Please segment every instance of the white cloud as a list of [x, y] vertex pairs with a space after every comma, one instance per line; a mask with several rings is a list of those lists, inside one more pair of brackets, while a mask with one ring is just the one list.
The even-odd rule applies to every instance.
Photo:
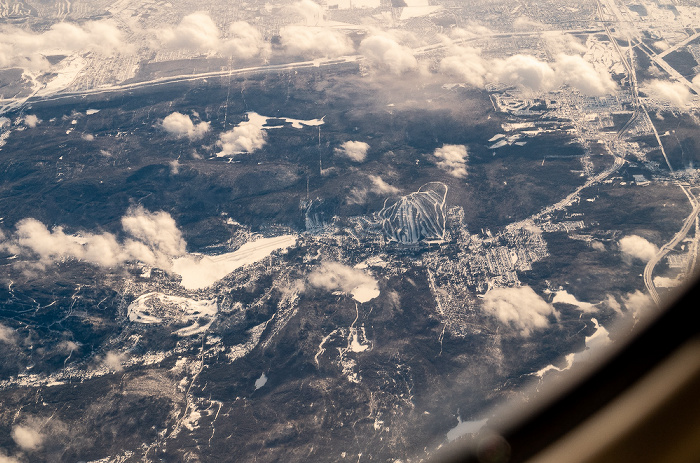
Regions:
[[435, 150], [434, 155], [438, 159], [437, 166], [451, 175], [457, 178], [463, 178], [467, 177], [466, 162], [468, 158], [467, 148], [463, 145], [454, 145], [446, 144]]
[[302, 0], [295, 3], [292, 7], [292, 11], [303, 18], [306, 25], [315, 26], [323, 23], [324, 21], [323, 8], [317, 3], [311, 0]]
[[679, 286], [683, 284], [683, 280], [677, 276], [675, 278], [660, 276], [655, 276], [653, 280], [654, 286], [658, 288], [664, 287], [666, 288], [670, 288]]
[[186, 244], [174, 220], [169, 213], [163, 211], [155, 212], [150, 212], [141, 207], [128, 211], [130, 212], [121, 219], [122, 226], [126, 232], [146, 245], [156, 253], [168, 256], [179, 256], [184, 254], [186, 249]]
[[391, 185], [387, 183], [379, 176], [371, 174], [368, 176], [372, 183], [371, 191], [380, 194], [385, 194], [394, 195], [400, 193], [400, 189]]
[[267, 121], [266, 117], [253, 112], [247, 112], [248, 120], [242, 122], [229, 131], [222, 133], [217, 142], [217, 146], [221, 147], [221, 151], [216, 156], [230, 156], [242, 153], [250, 153], [263, 147], [266, 143], [266, 133], [263, 127]]
[[647, 84], [645, 89], [647, 94], [653, 98], [665, 101], [677, 107], [682, 108], [686, 107], [690, 102], [692, 98], [690, 91], [684, 83], [665, 81], [657, 79], [651, 81]]
[[176, 112], [174, 112], [167, 116], [166, 116], [162, 122], [162, 126], [165, 131], [179, 138], [183, 138], [187, 137], [191, 140], [196, 140], [200, 139], [209, 131], [210, 127], [209, 122], [201, 122], [195, 125], [189, 116]]
[[220, 32], [217, 26], [208, 14], [203, 12], [195, 12], [184, 17], [176, 26], [172, 27], [164, 28], [156, 32], [159, 40], [164, 47], [178, 49], [186, 49], [203, 52], [213, 52], [218, 49]]
[[348, 205], [359, 204], [363, 204], [367, 202], [367, 198], [370, 193], [380, 195], [396, 195], [400, 193], [400, 189], [387, 183], [379, 176], [370, 174], [368, 178], [370, 181], [370, 187], [356, 187], [352, 188], [346, 201]]
[[76, 343], [72, 341], [68, 340], [63, 340], [65, 341], [61, 341], [56, 347], [56, 350], [61, 353], [65, 354], [69, 354], [73, 352], [74, 351], [79, 350], [80, 346]]
[[258, 29], [246, 22], [242, 21], [237, 21], [230, 25], [227, 37], [223, 39], [219, 47], [220, 53], [226, 56], [231, 56], [235, 58], [248, 59], [265, 53], [270, 45], [264, 41], [262, 34]]
[[461, 79], [466, 83], [482, 89], [486, 83], [493, 82], [519, 86], [529, 90], [540, 91], [550, 91], [564, 84], [568, 85], [587, 95], [600, 96], [613, 92], [617, 86], [608, 73], [596, 70], [592, 64], [580, 56], [560, 53], [552, 64], [540, 60], [532, 55], [517, 54], [504, 59], [487, 59], [482, 57], [479, 49], [461, 46], [453, 46], [441, 61], [439, 68], [441, 73]]
[[505, 59], [497, 59], [492, 62], [493, 68], [493, 75], [497, 81], [513, 85], [521, 85], [526, 88], [533, 90], [548, 90], [556, 87], [557, 78], [554, 70], [548, 63], [540, 61], [536, 57], [529, 55], [516, 54]]
[[536, 294], [534, 290], [528, 286], [508, 288], [493, 288], [486, 293], [483, 298], [483, 307], [486, 313], [496, 317], [503, 323], [511, 326], [520, 331], [521, 336], [529, 336], [533, 330], [547, 327], [549, 323], [548, 316], [555, 313], [553, 307]]
[[4, 325], [4, 324], [0, 323], [0, 341], [9, 344], [15, 344], [17, 340], [16, 331], [13, 329]]
[[454, 47], [449, 55], [444, 58], [440, 63], [440, 72], [446, 75], [461, 79], [466, 83], [473, 86], [481, 88], [485, 85], [485, 81], [487, 73], [486, 62], [482, 58], [480, 54], [480, 50], [470, 47]]
[[175, 49], [184, 49], [202, 53], [215, 53], [236, 58], [247, 59], [261, 54], [266, 51], [269, 45], [264, 41], [262, 34], [257, 28], [244, 21], [238, 21], [231, 24], [225, 38], [213, 20], [206, 12], [196, 12], [186, 16], [175, 26], [162, 28], [154, 31], [156, 42], [151, 46]]
[[43, 223], [31, 218], [24, 219], [17, 223], [13, 236], [0, 242], [0, 247], [12, 253], [26, 257], [33, 257], [40, 265], [48, 265], [70, 259], [75, 259], [102, 267], [112, 267], [119, 266], [131, 261], [137, 261], [169, 270], [171, 258], [185, 254], [186, 244], [172, 217], [166, 212], [151, 212], [140, 207], [129, 210], [122, 220], [122, 227], [129, 237], [120, 243], [112, 233], [93, 234], [93, 233], [66, 234], [61, 226], [49, 230]]
[[379, 33], [364, 39], [360, 44], [359, 51], [373, 66], [387, 70], [394, 74], [402, 74], [409, 71], [415, 71], [418, 67], [418, 63], [411, 49], [399, 44], [391, 35]]
[[349, 54], [355, 52], [351, 40], [342, 32], [328, 28], [322, 27], [312, 27], [291, 25], [285, 27], [280, 30], [280, 41], [286, 52], [291, 55], [299, 55], [309, 57], [335, 57]]
[[30, 114], [31, 115], [26, 115], [24, 118], [24, 123], [30, 128], [35, 128], [41, 121], [36, 115]]
[[597, 251], [606, 251], [606, 247], [605, 247], [604, 243], [603, 243], [599, 241], [592, 241], [590, 244], [593, 249]]
[[0, 68], [16, 66], [33, 70], [39, 70], [49, 68], [49, 64], [45, 57], [46, 55], [89, 51], [102, 54], [131, 53], [134, 47], [124, 41], [123, 34], [117, 27], [115, 23], [109, 20], [91, 21], [78, 25], [67, 22], [54, 23], [46, 32], [38, 33], [7, 25], [0, 26]]
[[516, 18], [512, 25], [515, 30], [535, 30], [542, 29], [546, 26], [540, 22], [525, 16], [521, 16]]
[[466, 39], [471, 39], [485, 36], [493, 34], [493, 31], [486, 27], [482, 25], [475, 22], [469, 22], [465, 28], [454, 28], [449, 32], [450, 37], [457, 40]]
[[335, 148], [334, 153], [337, 155], [344, 156], [356, 162], [364, 162], [366, 158], [367, 153], [370, 147], [370, 145], [364, 142], [358, 141], [345, 141], [339, 148]]
[[127, 357], [125, 354], [112, 351], [109, 351], [102, 360], [101, 365], [107, 368], [111, 371], [119, 372], [123, 370], [123, 363], [126, 361]]
[[8, 456], [3, 449], [0, 449], [0, 463], [20, 463], [20, 460], [14, 457]]
[[556, 291], [554, 298], [552, 299], [552, 303], [564, 303], [575, 306], [583, 312], [597, 312], [598, 310], [597, 306], [594, 304], [579, 301], [575, 296], [569, 293], [565, 290]]
[[623, 238], [619, 241], [619, 247], [621, 252], [630, 257], [639, 259], [646, 262], [652, 259], [658, 252], [657, 246], [643, 238], [637, 235], [630, 235]]
[[552, 51], [553, 54], [566, 53], [585, 53], [588, 49], [579, 39], [572, 35], [559, 31], [547, 31], [542, 33], [542, 36], [547, 43], [547, 48]]
[[654, 308], [655, 304], [649, 295], [644, 293], [637, 289], [635, 292], [629, 293], [625, 296], [622, 297], [622, 301], [628, 312], [630, 312], [635, 320], [639, 320], [639, 316], [653, 308]]
[[14, 441], [22, 450], [35, 450], [40, 448], [43, 444], [44, 437], [33, 427], [17, 425], [13, 427], [11, 434]]
[[600, 96], [614, 92], [617, 86], [608, 73], [597, 71], [590, 62], [577, 55], [572, 55], [560, 54], [557, 59], [554, 65], [558, 80], [578, 90], [587, 95], [594, 96]]
[[622, 314], [621, 305], [613, 295], [609, 294], [607, 294], [606, 300], [602, 301], [602, 304], [604, 304], [619, 314]]
[[346, 293], [352, 294], [354, 298], [360, 302], [365, 302], [379, 295], [378, 282], [373, 277], [362, 270], [347, 266], [338, 262], [331, 262], [327, 261], [322, 263], [320, 267], [316, 268], [308, 277], [309, 284], [314, 287], [324, 289], [330, 291], [339, 290]]

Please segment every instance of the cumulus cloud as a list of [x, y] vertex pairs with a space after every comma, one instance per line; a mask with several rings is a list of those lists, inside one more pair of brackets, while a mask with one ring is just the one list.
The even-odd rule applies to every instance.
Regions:
[[465, 28], [460, 28], [456, 27], [450, 30], [449, 36], [453, 39], [459, 40], [466, 39], [471, 39], [484, 36], [493, 34], [493, 31], [486, 27], [478, 23], [472, 21], [467, 24]]
[[447, 144], [435, 150], [434, 155], [438, 160], [437, 165], [440, 169], [444, 170], [451, 175], [457, 178], [465, 178], [467, 175], [466, 164], [468, 157], [467, 148], [463, 145], [453, 145]]
[[292, 11], [303, 18], [306, 25], [310, 25], [313, 26], [318, 25], [324, 22], [323, 7], [317, 3], [311, 0], [302, 0], [295, 3], [292, 7]]
[[472, 47], [454, 47], [449, 55], [444, 58], [440, 63], [440, 72], [446, 75], [462, 79], [466, 83], [472, 86], [482, 88], [485, 84], [487, 72], [486, 61], [481, 58], [480, 50]]
[[530, 18], [526, 16], [520, 16], [514, 20], [513, 25], [514, 30], [535, 30], [544, 28], [546, 26], [540, 22]]
[[389, 194], [391, 195], [400, 193], [400, 189], [391, 185], [387, 183], [379, 176], [371, 174], [368, 176], [372, 183], [372, 191], [381, 194]]
[[3, 449], [0, 449], [0, 463], [20, 463], [20, 460], [14, 457], [8, 456]]
[[555, 63], [555, 70], [558, 81], [577, 89], [586, 95], [599, 96], [611, 93], [615, 90], [617, 86], [608, 73], [600, 72], [589, 62], [577, 55], [570, 55], [560, 54]]
[[189, 116], [178, 112], [174, 112], [167, 116], [166, 116], [162, 122], [162, 126], [164, 130], [178, 138], [187, 138], [191, 140], [196, 140], [200, 139], [209, 131], [210, 127], [209, 122], [201, 122], [195, 125]]
[[227, 36], [223, 37], [214, 20], [205, 12], [196, 12], [186, 16], [175, 26], [163, 28], [155, 31], [156, 41], [154, 45], [172, 49], [184, 49], [204, 53], [217, 53], [227, 56], [244, 59], [250, 58], [260, 54], [266, 50], [268, 45], [264, 40], [261, 32], [249, 23], [242, 21], [234, 22], [229, 26]]
[[11, 435], [16, 444], [23, 450], [37, 450], [43, 445], [44, 437], [39, 431], [30, 426], [17, 425], [11, 430]]
[[547, 31], [542, 33], [542, 37], [547, 43], [547, 48], [553, 51], [553, 54], [566, 53], [585, 53], [588, 49], [579, 39], [572, 35], [559, 31]]
[[338, 262], [325, 261], [308, 276], [308, 283], [313, 287], [332, 291], [339, 290], [346, 293], [352, 294], [353, 297], [360, 302], [365, 302], [379, 295], [378, 282], [373, 277], [362, 270], [351, 267]]
[[219, 47], [220, 53], [226, 56], [243, 59], [248, 59], [265, 53], [270, 45], [264, 41], [262, 34], [258, 29], [246, 22], [242, 21], [238, 21], [230, 24], [227, 37], [223, 39]]
[[528, 286], [508, 288], [493, 288], [483, 296], [483, 308], [486, 313], [497, 318], [503, 323], [519, 330], [522, 336], [529, 336], [533, 330], [547, 327], [549, 323], [548, 317], [555, 313], [553, 307], [545, 301]]
[[123, 363], [126, 361], [127, 357], [125, 354], [112, 351], [109, 351], [104, 357], [101, 362], [102, 366], [107, 368], [111, 371], [119, 372], [123, 370]]
[[242, 122], [229, 131], [222, 133], [217, 142], [217, 146], [221, 147], [221, 151], [216, 155], [221, 156], [230, 156], [242, 153], [250, 153], [263, 147], [266, 143], [266, 133], [264, 129], [267, 118], [250, 111], [247, 115], [248, 120]]
[[4, 324], [0, 323], [0, 342], [10, 344], [15, 344], [17, 340], [16, 331], [13, 329], [4, 325]]
[[56, 346], [56, 350], [61, 353], [66, 354], [70, 354], [74, 351], [79, 350], [80, 346], [76, 343], [72, 341], [68, 340], [63, 340], [65, 341], [62, 341]]
[[133, 47], [125, 43], [123, 34], [112, 20], [103, 20], [99, 21], [89, 21], [79, 25], [67, 22], [54, 23], [46, 32], [37, 33], [9, 25], [0, 25], [0, 68], [16, 66], [33, 70], [47, 69], [50, 65], [44, 56], [53, 54], [89, 51], [104, 54], [129, 53], [133, 51]]
[[34, 128], [42, 121], [35, 115], [26, 115], [24, 118], [24, 123], [30, 128]]
[[208, 14], [203, 12], [195, 12], [184, 17], [176, 26], [161, 29], [155, 32], [162, 45], [168, 48], [183, 49], [205, 52], [211, 52], [218, 49], [219, 43], [220, 31], [214, 22]]
[[548, 90], [555, 87], [557, 80], [555, 70], [547, 63], [539, 60], [535, 57], [530, 55], [517, 54], [504, 59], [493, 60], [493, 74], [497, 81], [513, 85], [520, 85], [526, 88], [534, 90]]
[[652, 259], [658, 252], [658, 247], [647, 240], [637, 235], [632, 235], [622, 238], [619, 242], [619, 246], [620, 250], [624, 255], [641, 260], [646, 262]]
[[673, 82], [656, 79], [649, 82], [646, 86], [646, 91], [650, 97], [667, 102], [677, 107], [682, 108], [686, 107], [690, 102], [692, 98], [692, 95], [686, 85], [680, 82]]
[[[157, 261], [157, 256], [174, 257], [185, 254], [186, 250], [186, 244], [174, 220], [169, 213], [162, 211], [154, 212], [150, 212], [141, 207], [130, 210], [129, 213], [123, 217], [121, 221], [123, 229], [131, 236], [137, 239], [134, 241], [139, 245], [143, 244], [152, 252]], [[125, 244], [129, 245], [129, 239]]]
[[553, 298], [551, 303], [563, 303], [575, 306], [583, 312], [598, 312], [598, 307], [594, 304], [579, 301], [575, 296], [569, 293], [565, 290], [558, 290]]
[[488, 59], [483, 57], [479, 49], [462, 46], [452, 46], [445, 57], [441, 60], [439, 68], [441, 73], [460, 79], [472, 86], [483, 88], [486, 83], [495, 82], [523, 87], [528, 90], [539, 91], [549, 91], [566, 84], [587, 95], [600, 96], [615, 91], [616, 85], [608, 73], [597, 70], [594, 66], [579, 55], [558, 54], [553, 63], [544, 62], [531, 55], [518, 54], [502, 59]]
[[0, 241], [0, 248], [17, 255], [32, 258], [39, 264], [44, 266], [68, 260], [74, 259], [102, 267], [116, 267], [132, 261], [137, 261], [169, 270], [171, 258], [185, 254], [186, 244], [172, 217], [167, 213], [162, 211], [153, 213], [139, 207], [129, 210], [122, 220], [122, 226], [128, 237], [120, 243], [112, 233], [90, 233], [68, 234], [59, 226], [49, 230], [43, 223], [31, 218], [24, 219], [17, 223], [15, 233], [10, 237]]
[[349, 205], [366, 203], [369, 194], [384, 195], [396, 195], [400, 193], [400, 189], [391, 185], [386, 182], [379, 176], [370, 174], [368, 178], [370, 181], [370, 186], [356, 187], [351, 190], [347, 200]]
[[418, 63], [411, 49], [399, 44], [391, 35], [379, 33], [366, 38], [360, 43], [359, 52], [366, 58], [368, 62], [374, 66], [388, 71], [394, 74], [402, 74], [409, 71], [415, 71], [418, 67]]
[[346, 157], [356, 162], [364, 162], [368, 151], [370, 146], [367, 143], [359, 141], [345, 141], [339, 148], [335, 148], [334, 153], [337, 155]]
[[291, 55], [297, 55], [309, 57], [335, 57], [353, 53], [354, 49], [352, 42], [344, 33], [333, 29], [322, 27], [318, 27], [298, 26], [293, 25], [284, 27], [280, 31], [280, 41], [286, 52]]
[[622, 301], [628, 312], [630, 312], [635, 320], [639, 320], [639, 316], [653, 308], [654, 308], [655, 304], [650, 296], [638, 290], [637, 290], [622, 297]]

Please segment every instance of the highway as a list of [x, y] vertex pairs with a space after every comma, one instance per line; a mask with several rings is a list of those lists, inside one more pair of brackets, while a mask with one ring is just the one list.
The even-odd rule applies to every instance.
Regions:
[[[330, 66], [347, 63], [357, 62], [365, 58], [359, 54], [355, 54], [334, 58], [329, 58], [279, 64], [269, 64], [245, 68], [180, 75], [158, 78], [145, 81], [122, 84], [83, 90], [75, 92], [68, 91], [64, 92], [60, 91], [52, 95], [40, 95], [41, 89], [39, 89], [23, 101], [9, 105], [5, 108], [20, 106], [31, 101], [51, 101], [69, 98], [100, 94], [126, 91], [180, 82], [186, 82], [218, 77], [234, 76], [254, 73], [284, 71], [307, 68]], [[495, 33], [457, 40], [451, 43], [460, 44], [485, 38], [495, 38], [537, 36], [550, 32], [581, 33], [596, 33], [603, 32], [603, 29], [593, 29], [589, 29], [538, 31]], [[450, 45], [442, 42], [412, 49], [414, 55], [420, 55], [444, 48]]]
[[[691, 227], [696, 223], [696, 219], [700, 211], [700, 203], [695, 200], [691, 200], [691, 204], [694, 206], [692, 211], [685, 220], [680, 231], [676, 233], [672, 240], [665, 244], [653, 258], [646, 265], [643, 276], [645, 285], [651, 297], [657, 306], [661, 306], [661, 300], [652, 279], [654, 269], [658, 262], [662, 259], [682, 241], [686, 236]], [[679, 184], [680, 187], [688, 194], [684, 187]]]
[[164, 77], [145, 81], [84, 90], [77, 92], [63, 92], [48, 96], [37, 97], [33, 95], [29, 97], [26, 101], [38, 100], [43, 101], [52, 101], [61, 99], [78, 97], [97, 94], [119, 92], [167, 84], [200, 80], [215, 77], [221, 77], [241, 75], [245, 74], [263, 72], [283, 71], [306, 68], [329, 66], [358, 61], [362, 55], [351, 55], [339, 58], [325, 59], [270, 65], [270, 64], [246, 68], [217, 71], [193, 74], [186, 74], [175, 76]]
[[667, 55], [685, 46], [694, 40], [700, 37], [700, 32], [696, 32], [696, 33], [688, 37], [688, 38], [681, 42], [656, 55], [658, 58], [663, 59]]

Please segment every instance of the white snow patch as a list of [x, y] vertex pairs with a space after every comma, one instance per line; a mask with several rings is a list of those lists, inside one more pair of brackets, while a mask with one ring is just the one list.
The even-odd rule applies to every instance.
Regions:
[[389, 264], [385, 261], [379, 256], [374, 256], [367, 259], [366, 260], [355, 265], [354, 268], [359, 269], [366, 269], [370, 267], [377, 267], [384, 268]]
[[[291, 123], [293, 128], [301, 129], [304, 126], [319, 126], [325, 124], [324, 120], [325, 116], [320, 119], [303, 120], [283, 117], [277, 117], [274, 119], [280, 119], [287, 123]], [[269, 128], [277, 128], [277, 126], [266, 127]]]
[[561, 368], [550, 365], [533, 374], [541, 378], [545, 373], [552, 370], [563, 371], [570, 369], [574, 364], [591, 360], [591, 356], [607, 346], [612, 342], [609, 337], [609, 333], [594, 317], [590, 321], [595, 324], [596, 330], [592, 335], [585, 338], [585, 348], [583, 351], [569, 354], [565, 357], [566, 361], [566, 365]]
[[201, 412], [195, 409], [190, 414], [183, 422], [183, 424], [188, 430], [192, 431], [197, 427], [199, 419], [201, 418]]
[[458, 438], [467, 434], [475, 434], [479, 432], [487, 422], [487, 419], [480, 420], [474, 421], [462, 421], [458, 415], [458, 424], [453, 428], [449, 430], [446, 434], [448, 441], [453, 441]]
[[262, 373], [260, 377], [255, 381], [255, 389], [257, 390], [263, 387], [267, 383], [268, 379], [264, 372]]
[[352, 297], [357, 301], [361, 303], [367, 302], [379, 296], [380, 295], [380, 291], [376, 283], [376, 282], [369, 283], [363, 284], [354, 288], [351, 292]]
[[359, 340], [358, 330], [355, 328], [350, 328], [351, 335], [350, 350], [357, 353], [363, 352], [369, 348], [369, 345], [360, 343]]
[[660, 276], [656, 276], [653, 280], [654, 286], [661, 288], [661, 287], [666, 288], [670, 288], [679, 286], [684, 282], [680, 277], [674, 278], [664, 277]]
[[[191, 325], [174, 331], [180, 336], [190, 336], [208, 330], [218, 311], [218, 306], [216, 300], [196, 300], [184, 297], [164, 294], [157, 292], [150, 292], [139, 297], [129, 305], [127, 312], [129, 320], [136, 323], [151, 324], [157, 323], [178, 324], [191, 323]], [[197, 320], [202, 318], [209, 321], [205, 324], [200, 326]]]
[[283, 235], [278, 237], [268, 238], [262, 238], [252, 242], [245, 243], [236, 251], [215, 256], [209, 256], [197, 254], [192, 254], [173, 260], [172, 271], [182, 277], [181, 285], [189, 290], [202, 289], [212, 285], [238, 268], [257, 262], [266, 257], [276, 250], [286, 249], [295, 245], [297, 238], [293, 235]]
[[501, 140], [496, 143], [488, 147], [488, 149], [497, 149], [502, 147], [508, 145], [508, 144], [507, 140]]

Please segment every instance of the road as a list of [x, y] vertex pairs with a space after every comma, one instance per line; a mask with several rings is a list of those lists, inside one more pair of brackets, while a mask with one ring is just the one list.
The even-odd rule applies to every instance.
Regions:
[[[658, 262], [662, 259], [682, 241], [686, 236], [691, 227], [695, 224], [696, 218], [700, 212], [700, 202], [695, 201], [693, 209], [684, 222], [680, 231], [676, 233], [672, 240], [665, 244], [653, 258], [646, 265], [643, 276], [645, 285], [651, 297], [657, 306], [660, 306], [661, 302], [660, 298], [652, 279], [654, 269]], [[678, 185], [682, 188], [686, 191], [682, 185]]]
[[154, 79], [147, 81], [138, 82], [84, 90], [77, 92], [63, 92], [48, 96], [30, 96], [27, 101], [35, 100], [48, 101], [85, 96], [90, 95], [126, 91], [160, 85], [165, 85], [178, 82], [184, 82], [200, 80], [215, 77], [220, 77], [233, 76], [251, 73], [281, 71], [292, 70], [296, 69], [329, 66], [346, 63], [354, 62], [360, 59], [362, 55], [351, 55], [339, 58], [326, 59], [269, 65], [271, 64], [245, 68], [210, 72], [193, 74], [185, 74]]
[[667, 55], [685, 46], [694, 40], [700, 37], [700, 32], [696, 32], [696, 33], [688, 37], [688, 38], [681, 42], [656, 55], [659, 58], [663, 59]]
[[[362, 60], [363, 56], [358, 54], [339, 57], [280, 64], [269, 64], [245, 68], [164, 77], [146, 81], [123, 84], [71, 92], [58, 92], [52, 95], [41, 95], [41, 88], [19, 104], [20, 106], [30, 101], [50, 101], [68, 98], [132, 90], [160, 85], [165, 85], [178, 82], [186, 82], [218, 77], [233, 76], [254, 73], [284, 71], [307, 68], [330, 66], [339, 64], [356, 62]], [[537, 31], [498, 33], [489, 34], [455, 41], [452, 43], [458, 44], [485, 38], [485, 37], [494, 38], [537, 36], [547, 32], [556, 32], [552, 31]], [[419, 55], [445, 48], [450, 45], [441, 42], [426, 46], [413, 48], [413, 55]], [[592, 29], [563, 30], [559, 32], [574, 33], [594, 33], [603, 32], [603, 29]], [[17, 107], [15, 103], [12, 107]]]

